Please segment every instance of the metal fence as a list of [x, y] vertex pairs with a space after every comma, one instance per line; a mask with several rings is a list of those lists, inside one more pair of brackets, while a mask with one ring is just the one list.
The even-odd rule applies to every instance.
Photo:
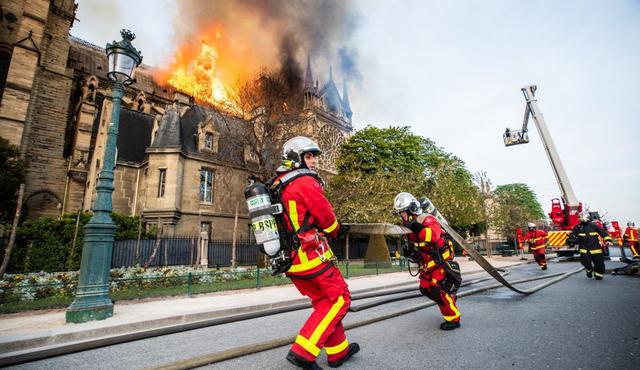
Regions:
[[[148, 262], [149, 267], [184, 265], [193, 265], [197, 264], [198, 253], [200, 242], [198, 237], [185, 236], [181, 237], [161, 238], [155, 256], [150, 259], [156, 244], [156, 239], [140, 240], [128, 240], [116, 241], [114, 245], [111, 266], [113, 268], [133, 266], [137, 264], [143, 266]], [[233, 241], [229, 240], [210, 240], [208, 244], [208, 267], [222, 267], [231, 266], [232, 248]], [[236, 240], [236, 257], [238, 265], [256, 265], [260, 253], [258, 245], [248, 240]]]
[[[111, 265], [112, 268], [127, 267], [137, 265], [143, 266], [148, 262], [149, 267], [185, 265], [198, 265], [198, 252], [200, 241], [199, 237], [188, 236], [161, 238], [154, 258], [150, 259], [156, 244], [156, 239], [132, 240], [121, 240], [114, 243]], [[232, 240], [210, 240], [208, 244], [208, 267], [226, 267], [231, 266], [232, 250]], [[256, 265], [260, 256], [259, 245], [252, 240], [236, 240], [236, 259], [238, 265]], [[349, 259], [361, 259], [365, 257], [368, 243], [368, 239], [352, 238], [349, 243]], [[332, 242], [332, 249], [339, 259], [345, 259], [345, 240]], [[396, 245], [390, 242], [389, 251], [395, 251]]]

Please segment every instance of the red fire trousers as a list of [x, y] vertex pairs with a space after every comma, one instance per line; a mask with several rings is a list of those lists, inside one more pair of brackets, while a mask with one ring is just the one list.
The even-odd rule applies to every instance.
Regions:
[[460, 321], [460, 313], [456, 304], [456, 297], [447, 293], [442, 290], [441, 285], [446, 275], [446, 270], [442, 267], [436, 267], [434, 270], [428, 271], [420, 270], [420, 289], [421, 293], [437, 303], [443, 317], [445, 321], [455, 322], [456, 323]]
[[300, 356], [310, 361], [314, 361], [324, 347], [329, 361], [334, 362], [345, 356], [348, 352], [348, 344], [342, 323], [342, 320], [349, 308], [351, 300], [347, 284], [338, 268], [333, 266], [318, 276], [307, 279], [292, 278], [292, 281], [300, 293], [311, 298], [314, 310], [300, 330], [291, 350]]
[[534, 259], [538, 264], [541, 268], [547, 265], [547, 263], [545, 253], [545, 246], [544, 244], [540, 246], [531, 246], [530, 249], [534, 257]]

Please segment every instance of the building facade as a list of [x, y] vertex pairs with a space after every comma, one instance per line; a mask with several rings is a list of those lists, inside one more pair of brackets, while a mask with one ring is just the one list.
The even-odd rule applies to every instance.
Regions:
[[[19, 146], [23, 156], [28, 162], [26, 181], [25, 204], [29, 217], [58, 216], [63, 212], [90, 211], [95, 195], [95, 187], [103, 158], [108, 124], [111, 120], [111, 85], [107, 78], [107, 61], [104, 49], [69, 35], [77, 5], [70, 0], [30, 1], [12, 0], [1, 5], [3, 13], [0, 44], [0, 136]], [[121, 110], [113, 195], [113, 211], [130, 215], [141, 215], [147, 224], [161, 224], [165, 235], [196, 234], [204, 230], [214, 239], [232, 238], [235, 217], [238, 213], [237, 237], [247, 237], [249, 232], [243, 190], [249, 180], [262, 171], [255, 148], [247, 139], [249, 130], [255, 130], [257, 121], [238, 118], [207, 106], [196, 104], [193, 98], [154, 80], [151, 67], [142, 64], [136, 74], [136, 81], [126, 88]], [[345, 85], [341, 96], [331, 74], [322, 88], [314, 76], [308, 59], [304, 89], [304, 109], [299, 118], [284, 130], [281, 140], [300, 134], [316, 139], [324, 151], [321, 164], [322, 172], [327, 175], [335, 174], [335, 161], [340, 145], [352, 133], [352, 114]]]

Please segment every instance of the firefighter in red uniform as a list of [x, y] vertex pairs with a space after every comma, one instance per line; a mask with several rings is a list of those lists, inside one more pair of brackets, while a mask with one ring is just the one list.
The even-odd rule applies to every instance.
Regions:
[[628, 222], [624, 234], [623, 239], [625, 244], [629, 246], [634, 257], [640, 257], [640, 250], [638, 244], [638, 229], [635, 228], [634, 222]]
[[444, 233], [438, 221], [435, 217], [423, 213], [420, 204], [413, 195], [406, 193], [399, 193], [394, 200], [394, 213], [399, 214], [402, 219], [403, 226], [407, 227], [414, 232], [408, 235], [409, 243], [403, 250], [404, 255], [420, 264], [420, 292], [438, 304], [445, 321], [439, 326], [443, 330], [452, 330], [460, 327], [460, 313], [456, 305], [456, 296], [448, 293], [443, 288], [448, 273], [444, 265], [445, 261], [454, 259], [449, 246], [445, 242]]
[[534, 257], [535, 260], [538, 264], [542, 270], [547, 270], [547, 262], [545, 256], [545, 251], [547, 239], [547, 233], [543, 230], [538, 230], [535, 224], [531, 222], [527, 223], [528, 231], [524, 237], [525, 241], [529, 244], [529, 248]]
[[280, 185], [280, 196], [289, 233], [293, 238], [293, 247], [291, 252], [292, 266], [285, 272], [302, 295], [310, 297], [314, 310], [299, 332], [287, 356], [287, 360], [293, 364], [304, 369], [321, 369], [315, 360], [323, 348], [327, 353], [329, 367], [338, 367], [359, 351], [359, 344], [349, 343], [345, 335], [342, 320], [349, 308], [351, 300], [348, 287], [340, 271], [334, 264], [335, 258], [325, 236], [336, 237], [341, 228], [330, 204], [324, 194], [322, 181], [314, 170], [321, 150], [316, 143], [305, 137], [294, 137], [285, 143], [283, 153], [284, 161], [278, 169], [276, 178], [270, 182], [271, 189], [277, 189]]

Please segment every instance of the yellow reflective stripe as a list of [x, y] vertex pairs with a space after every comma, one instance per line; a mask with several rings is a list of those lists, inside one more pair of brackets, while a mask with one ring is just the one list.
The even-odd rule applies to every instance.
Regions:
[[598, 277], [603, 277], [604, 275], [600, 273], [596, 272], [594, 272], [594, 275]]
[[344, 299], [342, 295], [338, 297], [337, 302], [333, 304], [329, 311], [321, 321], [316, 328], [309, 339], [309, 342], [315, 346], [324, 332], [325, 332], [328, 326], [335, 318], [340, 310], [344, 305]]
[[443, 316], [446, 321], [451, 321], [456, 319], [460, 317], [460, 313], [458, 309], [456, 307], [450, 295], [445, 293], [445, 298], [449, 303], [449, 307], [454, 311], [454, 315], [450, 316]]
[[294, 200], [289, 200], [288, 204], [289, 206], [289, 212], [290, 218], [294, 231], [296, 231], [300, 229], [297, 210], [296, 201]]
[[432, 237], [432, 230], [430, 228], [426, 228], [425, 235], [425, 242], [430, 242]]
[[325, 352], [329, 355], [337, 354], [343, 351], [348, 347], [349, 343], [347, 339], [346, 338], [343, 342], [336, 346], [330, 347], [325, 347]]
[[603, 252], [602, 249], [593, 249], [595, 250], [590, 250], [589, 253], [593, 255], [594, 254], [601, 254]]
[[298, 253], [300, 261], [301, 264], [305, 264], [309, 262], [308, 257], [305, 251], [300, 247], [299, 249], [298, 247]]
[[333, 223], [332, 225], [325, 229], [323, 230], [327, 233], [331, 233], [337, 228], [338, 224], [337, 218]]
[[[303, 254], [307, 261], [303, 263], [301, 254], [301, 263], [292, 265], [290, 269], [286, 272], [292, 273], [301, 272], [309, 270], [314, 268], [322, 264], [323, 262], [320, 257], [313, 258], [312, 260], [308, 260], [307, 254]], [[329, 250], [325, 252], [323, 256], [327, 259], [327, 260], [334, 256], [332, 252], [329, 248]]]
[[579, 236], [585, 236], [588, 234], [584, 233], [578, 233]]
[[585, 249], [579, 249], [579, 253], [587, 253], [587, 250]]
[[[429, 269], [435, 266], [437, 264], [432, 260], [427, 263], [426, 267], [423, 267], [423, 269]], [[443, 259], [446, 259], [450, 257], [451, 255], [450, 250], [447, 249], [442, 255]]]
[[590, 232], [589, 235], [593, 235], [597, 236], [599, 234], [596, 232]]
[[299, 334], [296, 338], [295, 342], [306, 350], [313, 355], [317, 357], [320, 353], [321, 350], [313, 344], [308, 341], [307, 339], [300, 335]]
[[544, 237], [537, 237], [539, 238], [535, 238], [534, 241], [536, 241], [541, 240], [546, 238]]
[[606, 236], [605, 238], [604, 236], [604, 240], [611, 240], [611, 237], [610, 236]]
[[426, 246], [427, 244], [428, 243], [420, 242], [419, 243], [415, 243], [415, 246], [419, 246], [418, 247], [422, 246]]
[[533, 250], [537, 250], [542, 248], [546, 248], [545, 247], [543, 244], [542, 246], [532, 247], [530, 248]]

